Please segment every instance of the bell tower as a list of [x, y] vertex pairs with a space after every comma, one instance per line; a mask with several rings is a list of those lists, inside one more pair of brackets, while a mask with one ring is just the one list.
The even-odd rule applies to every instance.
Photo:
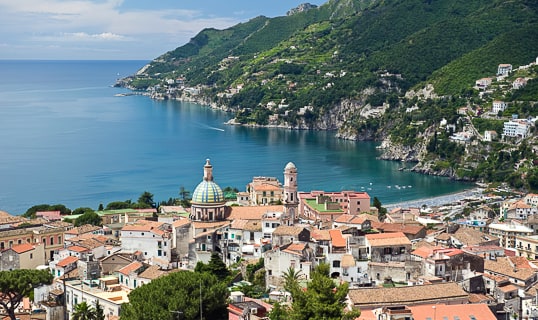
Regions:
[[283, 221], [289, 226], [294, 224], [296, 219], [299, 204], [299, 200], [297, 194], [297, 169], [295, 165], [290, 161], [286, 166], [284, 170], [284, 216]]

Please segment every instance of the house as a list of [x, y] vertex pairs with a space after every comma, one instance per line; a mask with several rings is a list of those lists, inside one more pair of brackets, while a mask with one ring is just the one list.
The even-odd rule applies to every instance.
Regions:
[[492, 82], [492, 78], [486, 77], [487, 78], [482, 78], [476, 81], [475, 84], [475, 88], [477, 88], [479, 90], [484, 90], [488, 88], [491, 84]]
[[285, 272], [292, 268], [300, 274], [301, 279], [306, 280], [310, 278], [310, 274], [315, 260], [315, 251], [306, 243], [290, 243], [282, 246], [277, 246], [265, 253], [264, 264], [266, 272], [266, 286], [269, 288], [283, 288], [283, 277]]
[[7, 271], [21, 269], [34, 269], [37, 267], [46, 263], [44, 249], [44, 245], [35, 245], [28, 243], [24, 243], [22, 244], [17, 244], [0, 252], [0, 271]]
[[392, 233], [369, 234], [365, 235], [365, 246], [367, 247], [368, 257], [372, 262], [404, 261], [409, 254], [411, 247], [411, 241], [401, 232], [390, 232]]
[[510, 121], [506, 122], [504, 122], [503, 133], [503, 137], [509, 137], [526, 138], [528, 135], [530, 129], [530, 125], [526, 120], [516, 119], [511, 119]]
[[268, 313], [273, 308], [268, 304], [260, 300], [245, 297], [243, 293], [239, 292], [231, 292], [232, 301], [228, 305], [228, 320], [248, 320], [267, 319]]
[[507, 106], [507, 103], [503, 101], [498, 100], [494, 100], [492, 106], [492, 113], [497, 114], [506, 110]]
[[134, 261], [135, 256], [131, 254], [119, 253], [115, 253], [105, 257], [100, 260], [101, 272], [105, 275], [110, 275], [120, 271], [119, 270]]
[[491, 275], [505, 277], [513, 284], [521, 288], [527, 288], [538, 280], [537, 270], [526, 261], [526, 258], [520, 257], [499, 257], [495, 260], [484, 260], [484, 272]]
[[510, 74], [509, 73], [512, 71], [512, 65], [510, 64], [499, 64], [498, 67], [497, 75], [505, 76]]
[[33, 228], [31, 229], [33, 233], [33, 243], [40, 243], [44, 245], [45, 257], [48, 261], [53, 260], [55, 252], [58, 250], [63, 249], [64, 245], [64, 239], [65, 229], [61, 227], [52, 227], [40, 226], [42, 227]]
[[424, 274], [426, 275], [438, 277], [446, 281], [454, 281], [458, 282], [468, 278], [474, 275], [474, 272], [484, 272], [484, 259], [479, 256], [467, 253], [459, 249], [450, 248], [446, 249], [439, 248], [431, 250], [434, 251], [423, 260], [424, 268]]
[[414, 240], [421, 239], [426, 237], [426, 228], [421, 225], [417, 225], [397, 223], [374, 223], [373, 226], [375, 229], [383, 233], [388, 233], [401, 232], [410, 240]]
[[122, 228], [120, 237], [122, 249], [126, 252], [134, 252], [139, 250], [143, 252], [143, 257], [148, 260], [152, 264], [158, 264], [168, 268], [171, 260], [172, 254], [171, 226], [168, 224], [159, 222], [144, 220], [140, 220], [126, 225]]
[[484, 139], [482, 140], [490, 142], [496, 140], [497, 140], [498, 135], [496, 131], [490, 130], [485, 130], [484, 133]]
[[310, 232], [307, 228], [300, 226], [291, 226], [281, 225], [274, 230], [272, 234], [272, 242], [273, 246], [280, 246], [294, 242], [310, 242]]
[[66, 309], [68, 319], [71, 319], [73, 313], [76, 305], [84, 301], [85, 301], [91, 306], [95, 306], [97, 302], [103, 308], [104, 314], [108, 316], [109, 318], [113, 316], [119, 317], [122, 304], [129, 302], [128, 297], [128, 291], [122, 289], [118, 285], [118, 279], [113, 277], [99, 279], [98, 284], [94, 285], [89, 282], [82, 281], [77, 279], [73, 280], [63, 280], [65, 287]]
[[367, 310], [357, 319], [362, 320], [375, 320], [380, 319], [401, 320], [406, 319], [421, 320], [444, 319], [473, 319], [496, 320], [497, 318], [487, 304], [451, 304], [438, 303], [434, 304], [428, 305], [404, 306], [399, 306], [383, 307], [372, 310]]
[[376, 222], [378, 221], [377, 217], [367, 214], [354, 215], [348, 214], [343, 214], [336, 219], [333, 223], [332, 227], [337, 228], [342, 226], [353, 227], [359, 230], [370, 230], [372, 227], [372, 219]]
[[58, 221], [62, 220], [61, 212], [59, 211], [37, 211], [36, 213], [36, 217], [42, 218], [50, 222], [53, 221]]
[[532, 206], [528, 204], [522, 199], [512, 203], [506, 208], [505, 215], [507, 219], [511, 219], [524, 220], [528, 219], [528, 217], [534, 215], [538, 213], [538, 208]]
[[508, 223], [493, 223], [488, 226], [488, 232], [490, 235], [498, 237], [500, 240], [499, 245], [505, 248], [516, 248], [516, 237], [531, 236], [534, 232], [531, 228], [514, 222], [513, 220]]
[[534, 260], [538, 259], [538, 235], [533, 235], [527, 236], [516, 237], [516, 255], [528, 258]]
[[62, 277], [63, 275], [68, 273], [76, 269], [79, 258], [75, 256], [68, 256], [58, 261], [52, 261], [49, 265], [52, 274], [56, 277]]
[[532, 193], [528, 193], [530, 194], [526, 194], [524, 198], [525, 203], [533, 207], [538, 207], [538, 194]]
[[[387, 214], [384, 222], [390, 223], [407, 224], [415, 224], [419, 225], [421, 223], [415, 222], [420, 215], [420, 208], [405, 208], [397, 207], [390, 210]], [[374, 222], [373, 227], [376, 228], [376, 224]], [[398, 188], [402, 188], [399, 185]]]
[[462, 248], [470, 246], [479, 246], [496, 245], [500, 245], [500, 240], [497, 236], [479, 231], [474, 228], [466, 227], [458, 227], [454, 232], [450, 234], [449, 246], [457, 248]]
[[512, 84], [513, 89], [516, 90], [520, 89], [527, 85], [527, 79], [519, 77], [517, 79], [516, 78]]
[[429, 305], [439, 303], [444, 303], [449, 305], [460, 304], [467, 304], [469, 296], [457, 283], [453, 282], [435, 284], [414, 286], [394, 287], [385, 288], [383, 287], [370, 288], [350, 289], [348, 295], [351, 305], [362, 310], [371, 310], [376, 308], [392, 306], [402, 306]]
[[118, 271], [119, 275], [119, 284], [123, 286], [126, 289], [131, 290], [136, 288], [142, 284], [137, 281], [138, 275], [148, 268], [148, 265], [138, 261], [134, 261], [122, 268]]
[[65, 240], [70, 240], [68, 239], [78, 237], [85, 234], [97, 234], [101, 227], [95, 226], [88, 224], [73, 228], [65, 232]]
[[462, 251], [482, 257], [483, 259], [487, 259], [494, 260], [498, 257], [502, 257], [505, 256], [504, 248], [501, 247], [496, 245], [475, 245], [471, 246], [467, 246], [462, 248]]
[[252, 205], [266, 205], [279, 203], [283, 201], [283, 189], [282, 185], [276, 177], [254, 177], [252, 181], [247, 185], [246, 189], [249, 195], [250, 203]]
[[235, 220], [224, 230], [224, 237], [220, 239], [220, 246], [226, 250], [224, 252], [226, 256], [225, 259], [228, 263], [234, 263], [239, 261], [243, 258], [250, 257], [252, 258], [257, 257], [261, 257], [261, 248], [263, 236], [262, 229], [262, 224], [260, 221], [252, 220]]
[[299, 215], [307, 219], [326, 222], [333, 221], [341, 215], [344, 214], [357, 214], [370, 212], [370, 197], [366, 192], [348, 191], [334, 192], [313, 191], [309, 192], [302, 192], [298, 193], [299, 201]]

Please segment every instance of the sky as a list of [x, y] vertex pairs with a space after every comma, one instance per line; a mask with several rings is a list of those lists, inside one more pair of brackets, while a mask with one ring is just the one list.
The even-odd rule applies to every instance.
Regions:
[[0, 59], [78, 60], [151, 60], [162, 54], [186, 43], [200, 31], [205, 28], [223, 29], [261, 15], [272, 17], [285, 15], [288, 10], [306, 2], [318, 5], [324, 4], [327, 0], [159, 0], [155, 1], [145, 0], [0, 0]]

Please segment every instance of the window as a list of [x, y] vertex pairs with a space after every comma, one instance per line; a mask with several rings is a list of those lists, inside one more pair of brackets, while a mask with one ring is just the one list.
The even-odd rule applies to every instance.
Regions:
[[158, 250], [157, 254], [158, 252], [158, 256], [162, 256], [162, 250]]
[[0, 242], [0, 250], [1, 250], [5, 249], [5, 245], [4, 242]]
[[58, 236], [58, 244], [61, 244], [62, 242], [62, 236]]
[[33, 253], [30, 253], [30, 259], [33, 259]]
[[46, 244], [46, 238], [42, 238], [42, 241], [45, 246]]
[[18, 241], [18, 244], [21, 244], [22, 242], [22, 240], [20, 238]]
[[267, 228], [271, 227], [270, 226], [270, 223], [267, 223], [266, 221], [265, 226]]
[[54, 238], [52, 237], [50, 237], [50, 245], [53, 245], [54, 243]]
[[338, 260], [334, 260], [333, 263], [333, 267], [335, 268], [339, 268], [340, 266], [340, 261]]

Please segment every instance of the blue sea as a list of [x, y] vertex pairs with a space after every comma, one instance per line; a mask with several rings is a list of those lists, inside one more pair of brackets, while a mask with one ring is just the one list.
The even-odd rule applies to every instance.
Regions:
[[372, 198], [376, 196], [385, 204], [440, 195], [460, 191], [471, 186], [444, 178], [428, 176], [398, 170], [403, 163], [377, 160], [376, 143], [336, 140], [331, 132], [292, 131], [272, 128], [255, 128], [231, 126], [223, 124], [234, 115], [196, 104], [173, 101], [156, 101], [140, 95], [116, 96], [129, 90], [111, 87], [118, 78], [133, 74], [144, 65], [146, 61], [5, 61], [0, 63], [0, 209], [16, 215], [22, 213], [35, 204], [63, 204], [72, 209], [83, 207], [95, 208], [113, 201], [136, 200], [145, 191], [152, 192], [157, 202], [178, 196], [180, 186], [192, 192], [202, 178], [205, 159], [210, 158], [213, 165], [215, 181], [223, 188], [229, 186], [243, 190], [253, 176], [274, 176], [283, 181], [283, 169], [288, 162], [294, 162], [298, 169], [298, 184], [301, 191], [320, 190], [332, 191], [347, 190], [367, 191]]

